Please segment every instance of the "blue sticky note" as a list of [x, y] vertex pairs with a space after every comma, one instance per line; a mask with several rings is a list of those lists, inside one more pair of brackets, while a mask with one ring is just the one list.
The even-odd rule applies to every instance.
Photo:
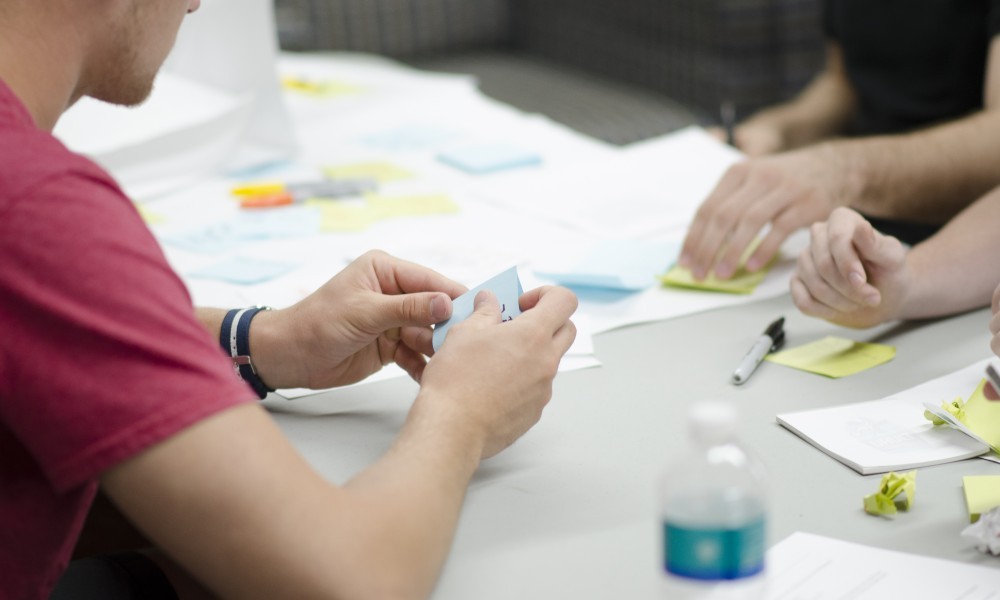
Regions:
[[297, 267], [293, 264], [253, 258], [234, 257], [187, 274], [192, 277], [211, 279], [237, 284], [247, 285], [259, 283], [270, 280], [285, 274]]
[[434, 326], [432, 345], [436, 352], [444, 342], [447, 332], [450, 327], [467, 319], [474, 311], [474, 299], [478, 292], [485, 289], [491, 291], [498, 299], [501, 309], [501, 317], [503, 321], [508, 321], [520, 315], [519, 299], [523, 292], [522, 286], [517, 273], [516, 267], [512, 267], [472, 289], [453, 301], [453, 310], [451, 318]]
[[232, 223], [232, 234], [236, 240], [249, 240], [272, 239], [292, 237], [302, 237], [319, 233], [321, 222], [321, 210], [311, 206], [292, 206], [279, 208], [245, 211], [237, 216]]
[[472, 174], [484, 174], [502, 170], [540, 164], [543, 160], [538, 154], [513, 146], [505, 144], [482, 144], [453, 149], [440, 153], [437, 158], [444, 163]]
[[232, 224], [228, 223], [217, 223], [197, 229], [177, 234], [162, 236], [161, 241], [172, 246], [188, 251], [207, 254], [216, 254], [226, 252], [233, 249], [239, 245], [240, 241], [236, 238]]
[[657, 283], [656, 277], [661, 274], [676, 261], [679, 250], [678, 243], [660, 243], [637, 240], [618, 240], [604, 242], [598, 245], [590, 252], [573, 268], [565, 272], [535, 272], [537, 276], [552, 280], [559, 284], [567, 287], [596, 288], [625, 291], [638, 291], [649, 287]]
[[411, 151], [431, 148], [457, 136], [456, 132], [431, 125], [412, 124], [402, 126], [375, 134], [367, 135], [361, 139], [362, 143], [390, 151]]

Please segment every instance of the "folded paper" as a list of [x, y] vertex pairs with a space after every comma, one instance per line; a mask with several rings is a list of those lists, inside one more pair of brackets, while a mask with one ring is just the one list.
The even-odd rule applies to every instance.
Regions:
[[829, 336], [820, 340], [766, 356], [765, 360], [832, 378], [838, 378], [855, 374], [890, 361], [895, 355], [895, 348], [887, 345], [859, 342], [837, 337]]
[[925, 403], [925, 411], [924, 416], [936, 425], [948, 425], [991, 447], [994, 453], [1000, 452], [1000, 402], [991, 401], [985, 397], [984, 390], [987, 381], [983, 379], [979, 383], [966, 402], [960, 398], [947, 402], [943, 402], [940, 407]]
[[914, 503], [916, 470], [903, 473], [888, 472], [882, 477], [878, 491], [863, 498], [863, 505], [865, 512], [869, 514], [888, 517], [893, 517], [900, 511], [908, 511]]
[[474, 313], [474, 299], [478, 292], [484, 290], [489, 290], [496, 296], [500, 305], [502, 321], [506, 322], [520, 315], [519, 299], [523, 292], [522, 286], [515, 267], [511, 267], [480, 285], [453, 300], [452, 316], [447, 320], [435, 325], [433, 333], [432, 344], [436, 352], [444, 342], [448, 331], [452, 326], [465, 320]]

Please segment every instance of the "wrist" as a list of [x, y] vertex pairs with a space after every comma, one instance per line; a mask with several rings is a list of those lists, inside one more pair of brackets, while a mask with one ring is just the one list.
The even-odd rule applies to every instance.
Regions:
[[487, 428], [469, 413], [458, 408], [460, 401], [451, 401], [442, 395], [422, 389], [413, 403], [404, 428], [412, 436], [432, 440], [436, 445], [446, 447], [448, 453], [461, 465], [468, 469], [470, 475], [477, 468], [486, 448]]
[[266, 385], [259, 376], [252, 359], [249, 338], [250, 326], [256, 315], [262, 312], [270, 311], [270, 307], [256, 306], [239, 309], [233, 309], [227, 312], [223, 318], [219, 330], [219, 342], [222, 349], [230, 355], [233, 362], [234, 375], [242, 380], [250, 386], [260, 399], [264, 399], [268, 393], [274, 390]]
[[303, 363], [298, 358], [293, 332], [287, 324], [288, 320], [287, 309], [259, 312], [251, 323], [249, 344], [252, 358], [257, 374], [266, 385], [273, 388], [303, 387], [305, 379], [301, 372]]

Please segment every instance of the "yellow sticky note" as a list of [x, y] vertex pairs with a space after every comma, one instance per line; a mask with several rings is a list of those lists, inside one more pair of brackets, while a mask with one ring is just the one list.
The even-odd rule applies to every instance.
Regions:
[[306, 205], [320, 207], [320, 232], [350, 232], [363, 231], [381, 218], [380, 214], [368, 203], [361, 204], [338, 201], [316, 200], [309, 200]]
[[895, 356], [895, 348], [887, 345], [859, 342], [833, 336], [829, 336], [820, 340], [794, 348], [768, 355], [765, 360], [833, 378], [843, 377], [860, 372], [887, 362]]
[[964, 416], [962, 420], [970, 430], [992, 446], [994, 450], [1000, 451], [1000, 401], [992, 401], [986, 398], [983, 391], [986, 381], [984, 378], [979, 384], [976, 389], [963, 406]]
[[322, 170], [327, 177], [332, 179], [345, 178], [365, 178], [374, 179], [380, 182], [398, 181], [413, 178], [414, 174], [390, 162], [376, 161], [324, 167]]
[[360, 92], [362, 88], [349, 84], [341, 82], [329, 80], [314, 80], [296, 77], [287, 76], [281, 78], [281, 83], [284, 89], [306, 95], [310, 96], [327, 98], [352, 94]]
[[751, 294], [762, 281], [777, 258], [777, 254], [767, 265], [755, 272], [750, 272], [745, 269], [745, 263], [756, 249], [762, 240], [759, 238], [747, 247], [740, 259], [740, 266], [731, 278], [724, 280], [716, 278], [714, 274], [710, 274], [702, 281], [696, 280], [690, 270], [676, 265], [658, 278], [665, 285], [690, 289], [738, 294]]
[[365, 197], [374, 210], [383, 218], [440, 214], [449, 214], [459, 212], [459, 207], [449, 196], [441, 194], [431, 195], [417, 195], [387, 196], [376, 194], [370, 194]]
[[141, 204], [136, 203], [135, 205], [139, 214], [146, 223], [150, 225], [155, 225], [164, 223], [167, 219], [162, 215], [153, 211], [152, 211]]
[[970, 522], [976, 522], [982, 514], [995, 507], [1000, 506], [1000, 476], [966, 476], [962, 479]]
[[690, 270], [676, 265], [666, 273], [658, 277], [663, 284], [670, 286], [707, 291], [713, 291], [737, 294], [751, 294], [764, 279], [767, 273], [768, 267], [753, 273], [748, 272], [742, 267], [728, 280], [717, 279], [712, 273], [702, 281], [696, 280]]

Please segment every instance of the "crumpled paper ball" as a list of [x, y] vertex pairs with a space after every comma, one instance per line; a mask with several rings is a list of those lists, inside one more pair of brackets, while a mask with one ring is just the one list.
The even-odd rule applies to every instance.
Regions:
[[975, 541], [978, 549], [982, 552], [994, 555], [1000, 555], [1000, 507], [996, 507], [980, 515], [979, 520], [962, 530], [961, 536]]

